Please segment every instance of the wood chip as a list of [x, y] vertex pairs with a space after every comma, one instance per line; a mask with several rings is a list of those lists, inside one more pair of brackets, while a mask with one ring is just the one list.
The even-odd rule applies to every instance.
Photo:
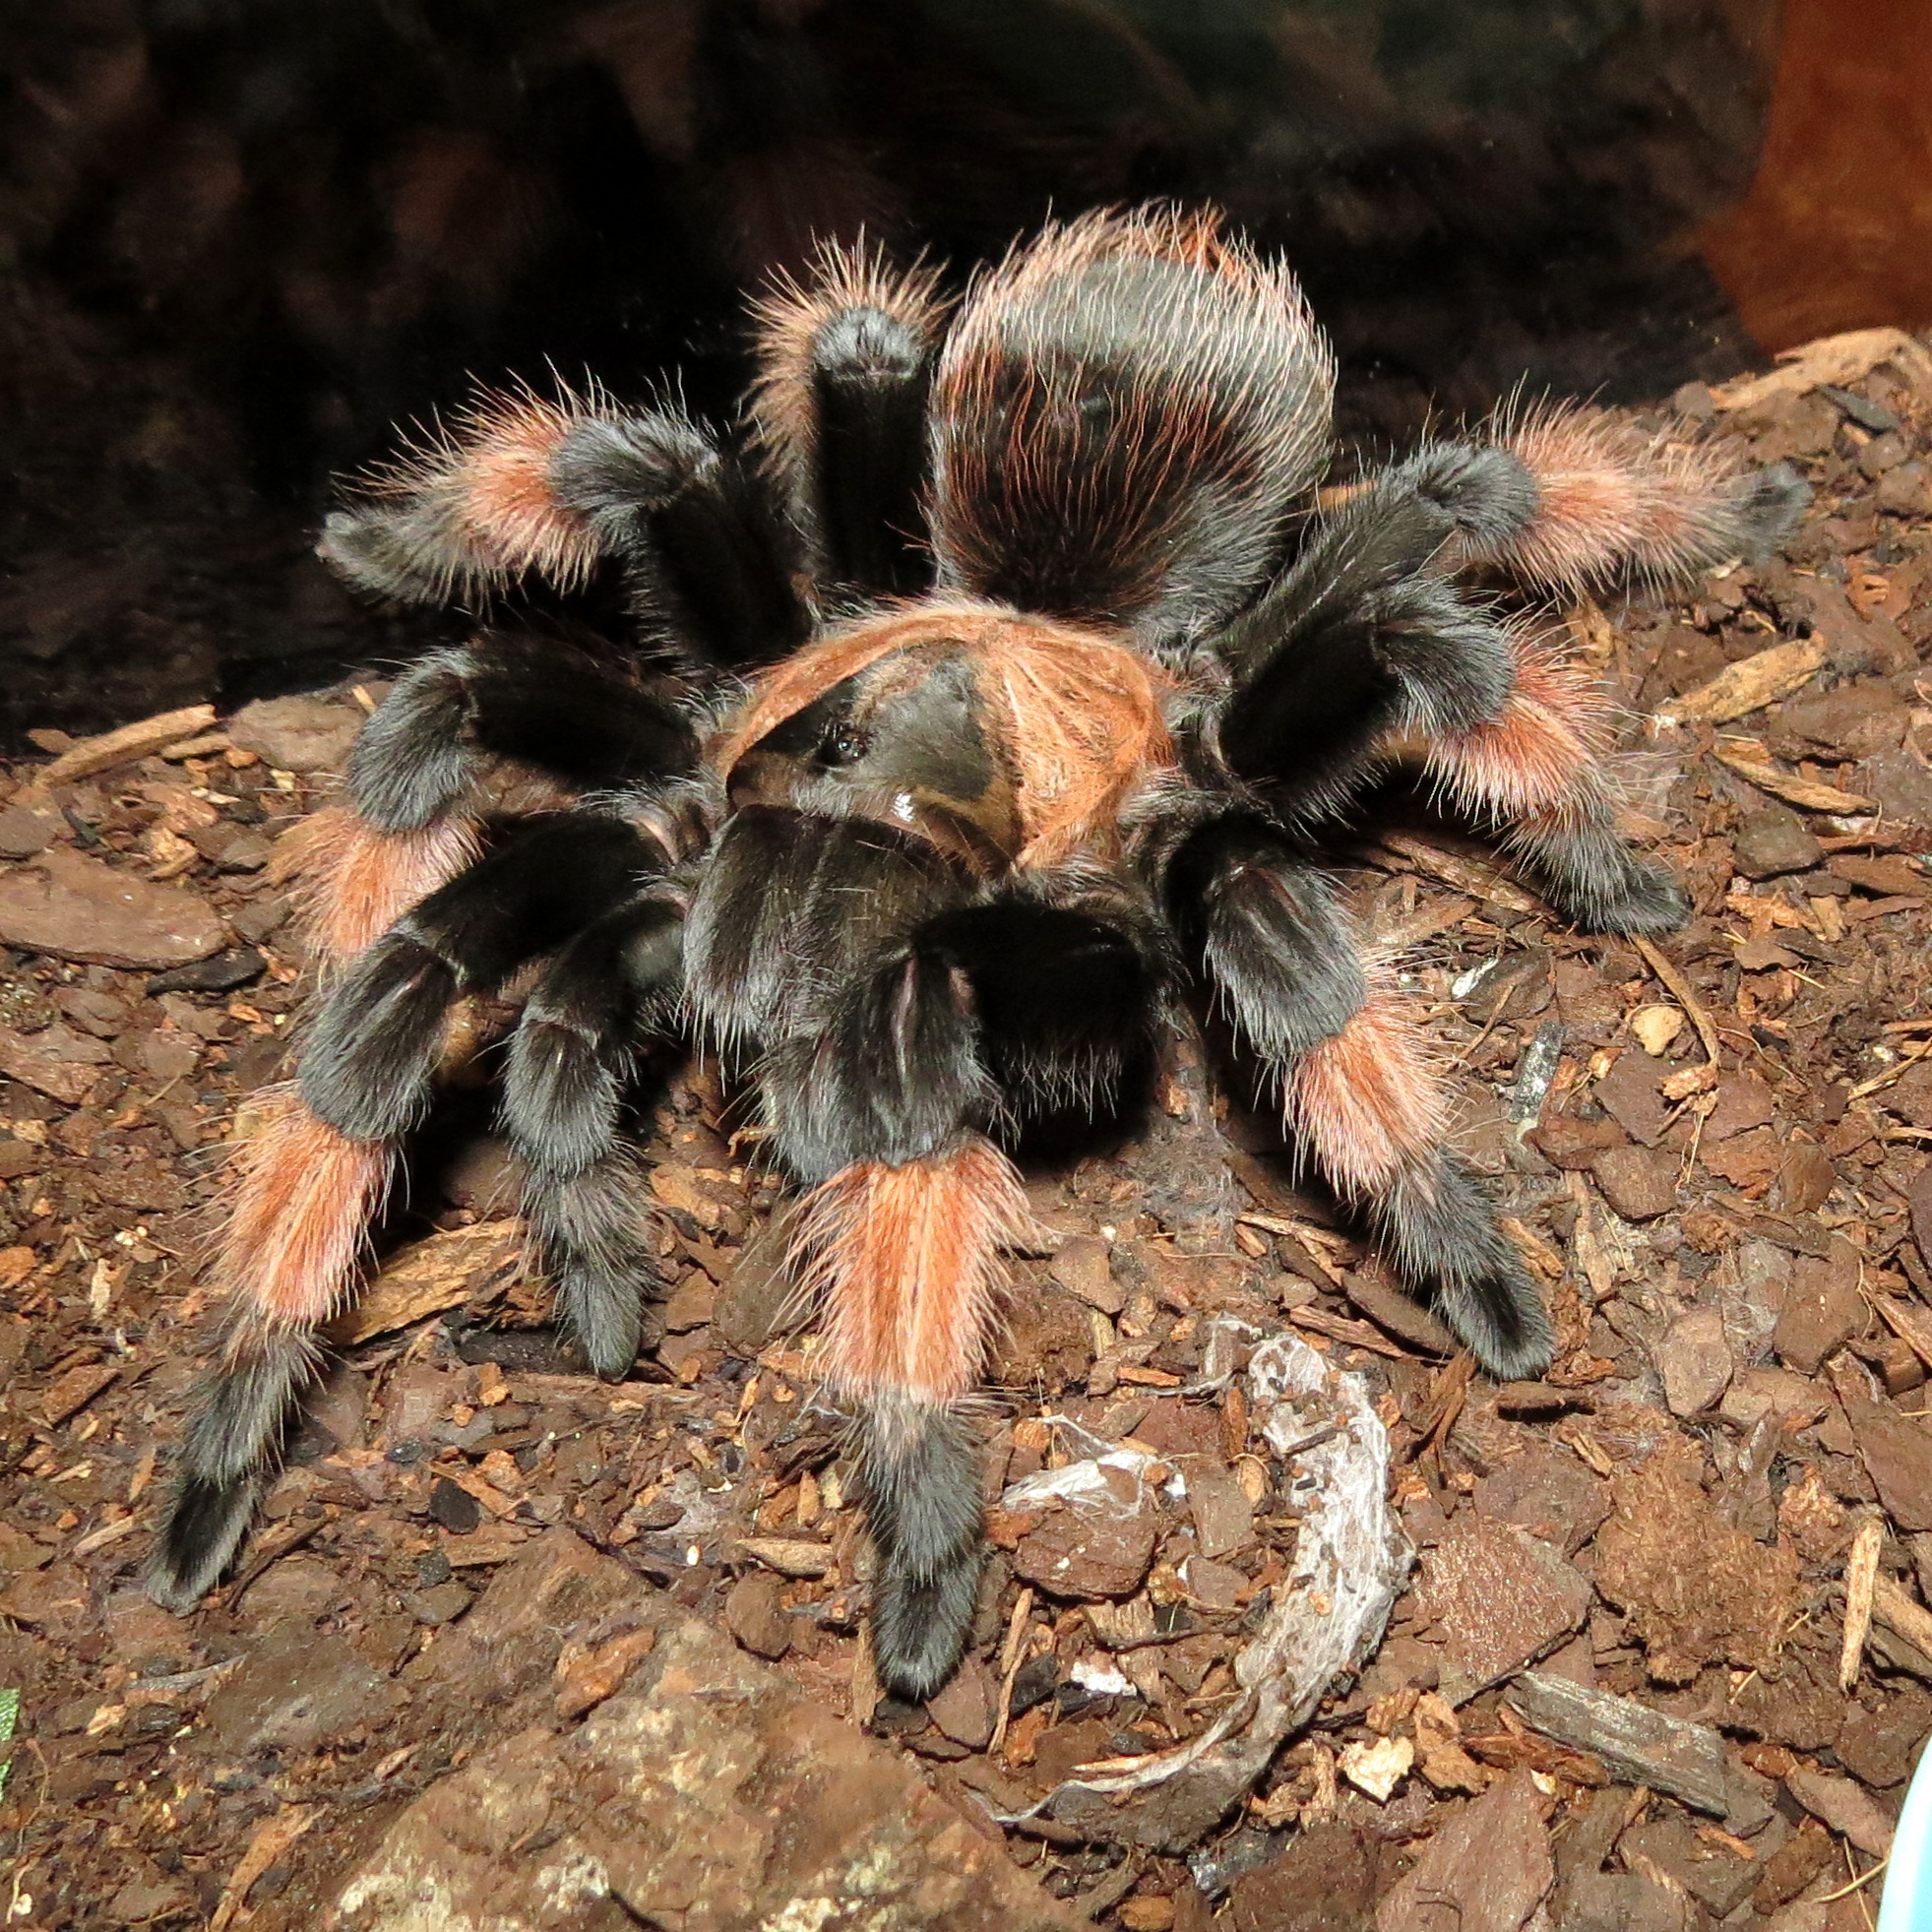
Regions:
[[835, 1566], [836, 1554], [833, 1544], [803, 1539], [770, 1538], [748, 1538], [737, 1541], [736, 1550], [782, 1576], [794, 1579], [817, 1579], [828, 1575]]
[[209, 1924], [209, 1932], [224, 1932], [245, 1909], [246, 1897], [255, 1883], [320, 1817], [322, 1807], [315, 1805], [290, 1805], [263, 1824], [255, 1833], [228, 1879]]
[[1904, 1588], [1892, 1579], [1881, 1574], [1875, 1577], [1873, 1587], [1873, 1612], [1878, 1621], [1932, 1657], [1932, 1613], [1913, 1600]]
[[1897, 327], [1878, 327], [1832, 335], [1779, 353], [1779, 366], [1763, 375], [1740, 377], [1711, 390], [1714, 403], [1721, 412], [1745, 409], [1776, 397], [1801, 395], [1823, 384], [1845, 388], [1860, 381], [1882, 362], [1891, 360], [1922, 386], [1932, 387], [1932, 356], [1910, 336]]
[[1654, 716], [1658, 724], [1704, 721], [1715, 724], [1731, 721], [1798, 690], [1826, 664], [1828, 654], [1822, 643], [1810, 639], [1786, 642], [1732, 664], [1708, 684], [1660, 706]]
[[1869, 1515], [1859, 1527], [1846, 1562], [1844, 1574], [1846, 1600], [1839, 1665], [1839, 1688], [1848, 1695], [1857, 1681], [1872, 1618], [1874, 1589], [1884, 1533], [1884, 1525], [1878, 1517]]
[[1632, 934], [1630, 941], [1661, 982], [1676, 998], [1696, 1028], [1711, 1064], [1714, 1067], [1719, 1059], [1718, 1036], [1714, 1023], [1682, 972], [1645, 936]]
[[30, 777], [26, 791], [42, 793], [55, 786], [92, 776], [135, 760], [207, 729], [215, 721], [215, 707], [203, 704], [158, 715], [81, 741]]
[[1664, 1791], [1707, 1813], [1723, 1818], [1729, 1811], [1730, 1781], [1723, 1738], [1712, 1727], [1677, 1718], [1605, 1691], [1587, 1688], [1544, 1672], [1524, 1672], [1506, 1692], [1506, 1702], [1528, 1725], [1557, 1741], [1599, 1758], [1619, 1779]]
[[461, 1305], [489, 1290], [507, 1285], [522, 1268], [526, 1239], [519, 1221], [489, 1221], [434, 1235], [406, 1249], [388, 1265], [355, 1302], [322, 1332], [326, 1339], [340, 1346], [349, 1346], [400, 1330], [427, 1317]]
[[1456, 889], [1489, 904], [1520, 914], [1545, 914], [1548, 910], [1543, 903], [1481, 862], [1452, 853], [1406, 834], [1387, 833], [1379, 842], [1388, 851]]
[[91, 1402], [116, 1379], [120, 1370], [109, 1364], [79, 1365], [58, 1377], [41, 1395], [41, 1412], [47, 1424], [53, 1426], [65, 1420]]
[[1768, 793], [1807, 810], [1859, 815], [1876, 809], [1874, 801], [1781, 770], [1765, 754], [1758, 754], [1720, 743], [1712, 753], [1719, 763]]
[[1410, 1352], [1391, 1340], [1369, 1323], [1337, 1316], [1315, 1307], [1301, 1307], [1289, 1311], [1288, 1319], [1295, 1326], [1344, 1343], [1395, 1359], [1410, 1359]]

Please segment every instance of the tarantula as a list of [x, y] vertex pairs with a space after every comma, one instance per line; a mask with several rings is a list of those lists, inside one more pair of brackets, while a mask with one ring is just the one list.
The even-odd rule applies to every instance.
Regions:
[[[879, 1680], [907, 1699], [932, 1694], [959, 1661], [980, 1562], [980, 1455], [967, 1404], [998, 1297], [1001, 1253], [1029, 1223], [1010, 1147], [1029, 1120], [1115, 1102], [1195, 981], [1225, 1014], [1306, 1158], [1363, 1217], [1396, 1270], [1498, 1377], [1533, 1375], [1550, 1359], [1551, 1323], [1479, 1185], [1445, 1146], [1446, 1104], [1419, 1028], [1350, 928], [1310, 842], [1392, 744], [1416, 745], [1443, 788], [1501, 829], [1562, 913], [1595, 931], [1664, 931], [1685, 915], [1677, 885], [1623, 842], [1604, 767], [1605, 706], [1586, 676], [1471, 582], [1556, 592], [1618, 574], [1676, 575], [1775, 539], [1802, 486], [1570, 405], [1503, 418], [1317, 496], [1332, 450], [1333, 359], [1292, 280], [1200, 215], [1149, 209], [1054, 225], [976, 280], [949, 321], [932, 277], [838, 251], [764, 303], [752, 460], [667, 403], [626, 411], [603, 397], [498, 396], [327, 523], [322, 554], [365, 590], [429, 604], [619, 572], [641, 636], [615, 663], [547, 637], [490, 632], [410, 667], [360, 733], [342, 805], [310, 822], [321, 990], [291, 1094], [247, 1153], [218, 1267], [231, 1298], [214, 1366], [198, 1394], [150, 1588], [163, 1604], [190, 1607], [229, 1563], [316, 1353], [311, 1334], [344, 1299], [403, 1140], [424, 1115], [459, 1000], [534, 972], [506, 1059], [501, 1118], [527, 1165], [524, 1205], [566, 1326], [600, 1376], [631, 1371], [654, 1276], [648, 1186], [624, 1121], [642, 1044], [681, 1033], [709, 1036], [756, 1092], [770, 1149], [801, 1190], [797, 1262], [820, 1300], [829, 1392], [850, 1409], [876, 1564], [870, 1616]], [[559, 787], [556, 808], [487, 825], [483, 779], [506, 761]]]

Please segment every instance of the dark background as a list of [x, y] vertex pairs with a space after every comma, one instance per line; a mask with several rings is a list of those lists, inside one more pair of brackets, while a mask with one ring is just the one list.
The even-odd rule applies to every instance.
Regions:
[[319, 8], [233, 0], [78, 0], [4, 29], [0, 467], [0, 728], [93, 729], [171, 704], [263, 696], [408, 653], [426, 632], [350, 603], [307, 553], [334, 476], [384, 454], [396, 423], [460, 404], [470, 376], [598, 374], [622, 396], [677, 370], [694, 405], [724, 416], [744, 376], [744, 295], [775, 269], [800, 266], [818, 236], [875, 235], [905, 255], [927, 249], [956, 280], [1047, 214], [1151, 196], [1215, 199], [1296, 266], [1344, 361], [1343, 429], [1374, 445], [1484, 407], [1517, 383], [1636, 401], [1734, 372], [1762, 354], [1699, 242], [1743, 206], [1764, 151], [1784, 19], [1779, 0], [333, 0]]

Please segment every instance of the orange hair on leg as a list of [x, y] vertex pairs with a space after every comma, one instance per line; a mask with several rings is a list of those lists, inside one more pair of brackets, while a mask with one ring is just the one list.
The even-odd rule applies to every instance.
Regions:
[[351, 1140], [314, 1116], [291, 1089], [280, 1096], [264, 1129], [239, 1152], [214, 1278], [235, 1297], [244, 1336], [251, 1328], [314, 1328], [330, 1318], [351, 1292], [367, 1230], [387, 1190], [395, 1154], [387, 1143]]
[[1723, 444], [1680, 440], [1604, 409], [1572, 404], [1539, 405], [1494, 426], [1495, 440], [1522, 460], [1536, 482], [1539, 500], [1535, 518], [1494, 560], [1534, 584], [1569, 592], [1626, 568], [1654, 581], [1674, 581], [1746, 548], [1778, 520], [1773, 504], [1756, 501], [1757, 480]]
[[1601, 760], [1610, 740], [1609, 708], [1600, 686], [1583, 667], [1553, 651], [1517, 637], [1515, 682], [1499, 718], [1431, 742], [1426, 769], [1466, 807], [1512, 819], [1570, 808], [1603, 810], [1606, 788]]
[[297, 881], [307, 934], [325, 966], [338, 966], [357, 956], [406, 911], [473, 863], [480, 850], [477, 827], [467, 818], [450, 816], [412, 831], [387, 832], [369, 824], [350, 807], [335, 804], [319, 811], [284, 836], [276, 854], [276, 878]]
[[1000, 1247], [1024, 1235], [1031, 1219], [1018, 1174], [1003, 1154], [983, 1140], [971, 1139], [942, 1153], [895, 1166], [879, 1162], [856, 1162], [821, 1185], [805, 1203], [798, 1244], [806, 1285], [822, 1289], [827, 1299], [826, 1353], [828, 1377], [836, 1388], [854, 1397], [899, 1396], [940, 1405], [966, 1394], [975, 1383], [1000, 1285]]
[[1329, 1180], [1341, 1192], [1359, 1198], [1383, 1190], [1402, 1173], [1432, 1159], [1448, 1123], [1443, 1095], [1422, 1029], [1399, 996], [1378, 988], [1340, 1030], [1300, 1057], [1285, 1074], [1283, 1098], [1288, 1119]]

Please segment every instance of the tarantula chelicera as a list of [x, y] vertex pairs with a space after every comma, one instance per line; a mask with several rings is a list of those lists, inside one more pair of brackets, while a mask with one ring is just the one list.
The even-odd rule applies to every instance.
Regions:
[[[1413, 745], [1446, 790], [1503, 830], [1560, 911], [1595, 931], [1663, 931], [1685, 913], [1676, 884], [1621, 839], [1603, 759], [1605, 708], [1587, 677], [1471, 582], [1555, 592], [1618, 574], [1675, 575], [1775, 538], [1802, 486], [1576, 405], [1529, 410], [1316, 496], [1331, 450], [1332, 358], [1292, 280], [1200, 216], [1154, 209], [1053, 226], [976, 281], [949, 321], [930, 278], [841, 253], [765, 303], [750, 462], [673, 406], [499, 397], [328, 523], [323, 553], [356, 585], [428, 603], [619, 571], [643, 641], [613, 661], [547, 638], [490, 633], [409, 668], [360, 733], [343, 804], [310, 822], [318, 947], [327, 976], [284, 1109], [248, 1148], [221, 1257], [230, 1312], [192, 1417], [152, 1590], [185, 1609], [222, 1573], [314, 1359], [312, 1333], [343, 1301], [402, 1141], [425, 1113], [458, 1000], [534, 974], [506, 1057], [502, 1120], [527, 1165], [524, 1203], [564, 1322], [601, 1376], [632, 1369], [654, 1274], [648, 1186], [623, 1123], [640, 1044], [683, 1031], [711, 1037], [755, 1090], [770, 1150], [802, 1190], [796, 1253], [820, 1305], [829, 1392], [851, 1411], [876, 1564], [870, 1614], [881, 1683], [916, 1699], [947, 1680], [972, 1621], [982, 1487], [967, 1400], [998, 1300], [1001, 1252], [1028, 1223], [1010, 1146], [1029, 1119], [1115, 1099], [1193, 981], [1224, 1012], [1309, 1162], [1363, 1217], [1395, 1268], [1496, 1376], [1533, 1375], [1550, 1359], [1550, 1321], [1478, 1184], [1445, 1146], [1446, 1104], [1417, 1025], [1353, 934], [1309, 842], [1391, 746]], [[560, 787], [556, 809], [487, 823], [484, 777], [507, 761]]]

